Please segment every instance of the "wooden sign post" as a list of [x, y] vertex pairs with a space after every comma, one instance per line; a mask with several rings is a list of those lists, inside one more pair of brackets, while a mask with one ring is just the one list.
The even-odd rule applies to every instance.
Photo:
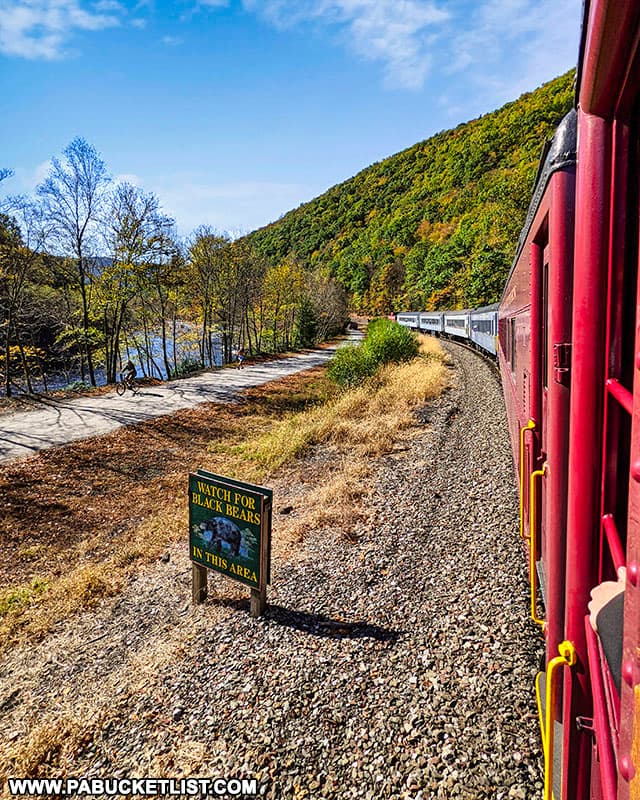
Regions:
[[207, 570], [211, 569], [251, 587], [250, 613], [252, 617], [260, 616], [266, 608], [266, 591], [270, 578], [270, 559], [272, 504], [272, 490], [199, 470], [189, 476], [189, 499], [190, 557], [192, 561], [193, 603], [203, 603], [207, 595]]

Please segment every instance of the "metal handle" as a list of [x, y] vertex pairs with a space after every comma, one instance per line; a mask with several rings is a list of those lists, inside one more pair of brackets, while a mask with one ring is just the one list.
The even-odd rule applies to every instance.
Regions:
[[545, 693], [544, 722], [543, 723], [542, 702], [540, 690], [540, 673], [536, 681], [536, 691], [541, 728], [544, 759], [545, 763], [544, 774], [544, 789], [543, 800], [552, 800], [553, 796], [554, 738], [554, 722], [553, 715], [555, 706], [557, 690], [556, 679], [557, 668], [561, 666], [573, 666], [576, 662], [576, 653], [575, 648], [571, 642], [565, 640], [558, 645], [559, 656], [555, 657], [548, 663], [546, 672]]
[[538, 586], [536, 564], [537, 534], [537, 527], [536, 508], [537, 504], [536, 483], [536, 479], [545, 475], [547, 468], [547, 462], [545, 462], [540, 470], [536, 470], [531, 473], [530, 480], [529, 503], [529, 520], [530, 524], [529, 533], [530, 559], [529, 558], [530, 578], [531, 612], [531, 619], [544, 629], [545, 621], [537, 616], [537, 590]]
[[519, 439], [520, 443], [519, 462], [520, 494], [520, 535], [523, 540], [526, 536], [524, 529], [524, 504], [525, 478], [525, 438], [527, 431], [533, 431], [536, 426], [534, 421], [529, 419], [525, 426], [520, 429], [520, 435]]

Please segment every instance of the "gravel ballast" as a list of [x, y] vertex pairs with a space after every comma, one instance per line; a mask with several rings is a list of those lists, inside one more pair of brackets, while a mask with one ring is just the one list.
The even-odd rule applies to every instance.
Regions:
[[[419, 424], [390, 455], [375, 464], [367, 518], [349, 531], [308, 532], [298, 557], [274, 565], [266, 615], [252, 620], [245, 599], [210, 600], [202, 607], [190, 608], [190, 571], [182, 549], [141, 575], [116, 604], [83, 616], [30, 651], [7, 654], [0, 665], [0, 702], [10, 697], [8, 732], [19, 743], [39, 715], [60, 700], [61, 686], [72, 685], [69, 715], [84, 704], [92, 734], [65, 768], [69, 775], [89, 777], [254, 777], [266, 798], [532, 798], [542, 790], [539, 734], [533, 685], [541, 648], [540, 636], [529, 621], [525, 554], [518, 536], [517, 494], [500, 385], [490, 367], [476, 353], [445, 343], [452, 362], [452, 388], [419, 413]], [[165, 640], [166, 658], [158, 657], [158, 640]], [[93, 696], [102, 691], [102, 706]]]

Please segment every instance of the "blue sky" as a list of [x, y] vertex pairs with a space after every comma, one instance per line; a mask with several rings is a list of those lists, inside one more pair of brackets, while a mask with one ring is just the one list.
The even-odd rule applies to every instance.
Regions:
[[30, 192], [46, 175], [50, 158], [58, 155], [75, 136], [83, 136], [101, 153], [111, 174], [155, 193], [185, 235], [201, 223], [222, 231], [245, 232], [265, 224], [370, 165], [440, 131], [490, 111], [571, 68], [577, 61], [581, 0], [197, 0], [0, 0], [0, 167], [12, 168], [14, 176], [0, 184], [0, 194]]

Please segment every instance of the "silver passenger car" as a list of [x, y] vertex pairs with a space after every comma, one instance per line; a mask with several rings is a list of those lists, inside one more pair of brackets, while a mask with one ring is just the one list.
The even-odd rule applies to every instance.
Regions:
[[423, 331], [434, 334], [440, 334], [443, 330], [443, 318], [444, 316], [442, 312], [419, 312], [419, 327], [421, 331]]
[[398, 324], [414, 329], [418, 329], [419, 325], [419, 312], [401, 312], [396, 315], [396, 320]]
[[470, 311], [456, 311], [444, 312], [443, 319], [443, 327], [444, 333], [454, 337], [468, 339], [469, 337], [469, 323]]
[[494, 356], [497, 355], [498, 310], [498, 304], [483, 307], [470, 312], [470, 339], [478, 347]]

